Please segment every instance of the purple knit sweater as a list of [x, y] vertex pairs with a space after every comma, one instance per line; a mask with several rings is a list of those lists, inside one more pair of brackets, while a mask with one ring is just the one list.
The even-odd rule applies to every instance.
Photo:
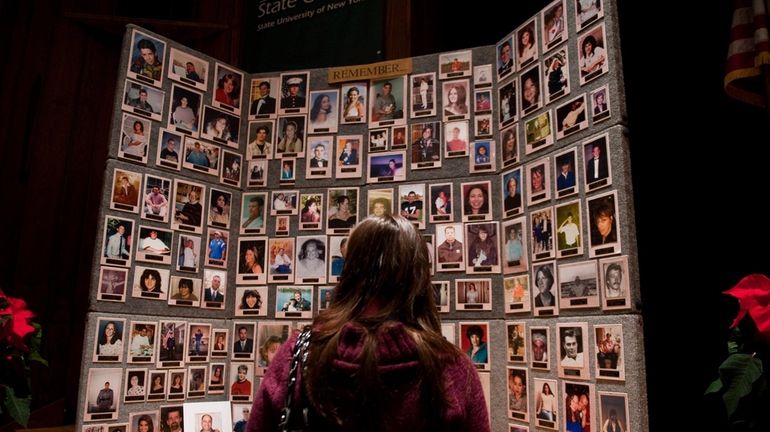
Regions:
[[[487, 410], [480, 381], [476, 370], [470, 361], [466, 356], [459, 356], [453, 362], [444, 366], [443, 377], [450, 405], [445, 414], [440, 430], [449, 432], [453, 431], [488, 432], [490, 429]], [[297, 336], [295, 333], [281, 348], [276, 355], [256, 393], [246, 432], [276, 432], [281, 410], [285, 404], [291, 355]], [[377, 334], [379, 369], [382, 373], [407, 371], [418, 366], [418, 358], [415, 343], [401, 324], [381, 330]], [[355, 324], [348, 324], [343, 327], [339, 340], [338, 356], [334, 361], [334, 367], [341, 371], [350, 372], [357, 370], [359, 366], [358, 359], [362, 351], [362, 343], [363, 329]], [[415, 385], [404, 394], [402, 408], [390, 419], [388, 430], [414, 431], [414, 425], [419, 425], [424, 416], [420, 411], [420, 389]]]

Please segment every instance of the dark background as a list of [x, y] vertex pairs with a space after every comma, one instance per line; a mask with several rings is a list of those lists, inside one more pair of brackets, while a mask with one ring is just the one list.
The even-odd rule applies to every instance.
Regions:
[[[620, 1], [620, 31], [627, 96], [646, 345], [650, 430], [665, 430], [674, 425], [703, 426], [703, 430], [720, 430], [720, 411], [703, 401], [702, 394], [726, 354], [727, 329], [737, 305], [721, 293], [751, 271], [768, 273], [770, 233], [763, 212], [770, 174], [767, 112], [729, 99], [722, 90], [731, 14], [730, 1], [677, 12], [647, 2]], [[34, 370], [36, 426], [74, 424], [84, 326], [100, 197], [124, 24], [135, 23], [252, 73], [249, 45], [245, 43], [249, 29], [243, 0], [220, 2], [58, 0], [19, 2], [0, 0], [1, 34], [4, 61], [0, 71], [0, 185], [5, 202], [0, 215], [3, 246], [0, 250], [0, 287], [9, 294], [26, 298], [44, 329], [44, 354], [51, 366]], [[383, 0], [382, 58], [397, 58], [493, 44], [548, 3], [542, 1], [516, 1], [514, 13], [501, 13], [492, 1]], [[329, 40], [346, 37], [343, 29], [328, 29]], [[264, 57], [258, 70], [281, 70]], [[330, 63], [308, 54], [308, 66]], [[351, 56], [348, 63], [364, 63], [370, 60]]]

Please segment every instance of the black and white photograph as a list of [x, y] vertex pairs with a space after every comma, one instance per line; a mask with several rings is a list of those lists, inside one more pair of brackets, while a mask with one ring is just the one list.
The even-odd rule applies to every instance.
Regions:
[[295, 283], [322, 284], [326, 284], [326, 274], [328, 246], [326, 235], [315, 235], [313, 236], [300, 236], [296, 238], [296, 266]]
[[628, 262], [628, 256], [624, 255], [618, 257], [606, 258], [599, 260], [599, 269], [602, 304], [602, 310], [619, 310], [631, 308], [630, 297], [630, 288]]
[[534, 288], [532, 291], [533, 299], [533, 309], [536, 316], [555, 316], [559, 315], [559, 306], [557, 293], [558, 285], [556, 279], [556, 264], [552, 261], [534, 265], [532, 272], [532, 280]]
[[564, 264], [559, 264], [558, 269], [559, 291], [559, 302], [561, 310], [570, 309], [599, 308], [599, 279], [597, 271], [597, 265], [595, 261], [580, 261]]
[[493, 64], [485, 64], [483, 65], [477, 65], [473, 67], [473, 78], [474, 88], [480, 88], [491, 87], [493, 82]]
[[589, 379], [588, 346], [588, 332], [587, 323], [582, 323], [557, 323], [558, 344], [557, 348], [558, 366], [558, 373], [560, 378], [583, 379]]
[[379, 128], [375, 129], [369, 129], [369, 145], [368, 149], [370, 153], [375, 152], [387, 151], [390, 140], [390, 132], [391, 128]]

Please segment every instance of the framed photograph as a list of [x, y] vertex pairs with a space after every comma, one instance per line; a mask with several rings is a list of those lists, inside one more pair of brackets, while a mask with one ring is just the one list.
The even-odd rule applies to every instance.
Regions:
[[558, 353], [559, 363], [558, 367], [559, 377], [577, 379], [589, 379], [589, 366], [587, 361], [588, 341], [588, 336], [587, 323], [557, 323], [557, 331], [559, 336]]
[[169, 386], [167, 396], [168, 401], [185, 400], [185, 384], [187, 376], [187, 369], [173, 369], [168, 371], [169, 377]]
[[187, 399], [197, 398], [201, 398], [205, 396], [205, 388], [207, 381], [208, 366], [204, 365], [197, 365], [193, 366], [188, 366]]
[[268, 303], [268, 294], [266, 285], [257, 287], [253, 286], [240, 286], [236, 288], [236, 301], [235, 316], [267, 316]]
[[516, 70], [513, 58], [514, 58], [513, 34], [509, 34], [499, 42], [496, 46], [497, 70], [498, 82], [507, 77]]
[[367, 106], [368, 104], [366, 100], [368, 84], [363, 82], [342, 85], [341, 90], [344, 100], [341, 107], [340, 123], [344, 124], [367, 123]]
[[193, 171], [215, 176], [219, 175], [219, 161], [220, 147], [214, 144], [201, 140], [185, 137], [184, 146], [184, 157], [183, 166]]
[[210, 358], [209, 356], [213, 343], [211, 338], [212, 334], [212, 328], [211, 324], [195, 323], [190, 323], [187, 344], [188, 347], [187, 351], [186, 362], [190, 363], [199, 362], [208, 362]]
[[151, 121], [134, 116], [129, 114], [123, 113], [122, 119], [121, 134], [118, 150], [118, 158], [127, 160], [143, 164], [147, 164], [149, 138], [151, 131]]
[[237, 116], [241, 115], [241, 101], [242, 87], [244, 80], [244, 73], [216, 61], [214, 76], [215, 83], [214, 94], [212, 100], [212, 105]]
[[183, 140], [183, 134], [162, 128], [159, 128], [158, 135], [158, 140], [156, 160], [156, 166], [158, 166], [178, 171], [181, 169], [181, 165], [182, 159], [178, 152], [182, 150]]
[[462, 203], [463, 212], [462, 213], [462, 222], [483, 221], [491, 221], [493, 212], [492, 203], [490, 198], [491, 186], [491, 180], [477, 182], [461, 183]]
[[533, 391], [537, 405], [535, 418], [535, 422], [538, 427], [547, 429], [558, 430], [562, 414], [559, 413], [560, 401], [559, 391], [556, 380], [537, 378], [533, 378]]
[[446, 81], [442, 82], [443, 112], [443, 122], [459, 120], [468, 120], [470, 117], [469, 101], [470, 90], [470, 80], [465, 79], [460, 80]]
[[484, 65], [478, 65], [473, 67], [473, 76], [474, 88], [483, 88], [492, 86], [493, 80], [492, 64], [486, 64]]
[[238, 145], [240, 126], [240, 118], [234, 115], [208, 106], [204, 106], [203, 120], [201, 127], [200, 137], [206, 139], [213, 141], [221, 145], [226, 145], [233, 148], [238, 149]]
[[184, 234], [180, 234], [178, 237], [176, 270], [181, 272], [198, 273], [200, 266], [201, 237], [196, 236], [192, 236]]
[[452, 323], [442, 322], [441, 325], [441, 333], [444, 338], [448, 341], [454, 345], [460, 347], [457, 343], [456, 330], [457, 332], [456, 324]]
[[529, 329], [530, 356], [529, 363], [531, 368], [534, 369], [548, 371], [550, 368], [550, 358], [549, 343], [550, 329], [547, 327], [530, 326]]
[[435, 184], [430, 184], [429, 189], [430, 193], [429, 197], [430, 209], [430, 214], [429, 218], [431, 223], [446, 222], [451, 222], [454, 220], [453, 207], [453, 183], [437, 183]]
[[395, 125], [406, 125], [407, 92], [408, 84], [406, 75], [402, 76], [379, 80], [371, 80], [369, 88], [369, 109], [371, 114], [368, 127], [372, 128]]
[[606, 258], [599, 260], [599, 274], [601, 278], [600, 286], [602, 287], [602, 310], [619, 310], [631, 308], [630, 297], [630, 290], [628, 262], [628, 256], [624, 255], [618, 257]]
[[122, 387], [122, 381], [124, 370], [123, 368], [88, 368], [88, 377], [84, 403], [85, 411], [82, 417], [84, 421], [101, 421], [117, 420], [119, 412], [119, 405], [120, 397], [116, 393], [121, 391]]
[[248, 162], [247, 186], [250, 188], [261, 187], [267, 187], [268, 164], [268, 160], [263, 159], [261, 160], [252, 160]]
[[264, 375], [280, 348], [288, 339], [291, 333], [291, 323], [275, 321], [259, 321], [258, 350], [256, 373], [259, 376]]
[[309, 180], [314, 179], [326, 179], [331, 178], [331, 164], [329, 159], [333, 156], [334, 146], [334, 136], [330, 135], [326, 136], [314, 136], [308, 137], [307, 146], [305, 178]]
[[468, 355], [475, 367], [479, 370], [490, 370], [490, 361], [488, 347], [491, 346], [491, 336], [489, 330], [489, 322], [459, 322], [459, 327], [460, 349]]
[[545, 58], [543, 66], [543, 79], [547, 84], [547, 90], [545, 93], [545, 103], [548, 104], [570, 93], [569, 65], [568, 60], [568, 52], [566, 46], [564, 46], [550, 54]]
[[449, 302], [449, 291], [450, 281], [433, 281], [432, 283], [437, 311], [437, 312], [442, 313], [447, 313], [450, 311]]
[[290, 114], [295, 114], [299, 113], [306, 114], [308, 110], [307, 101], [309, 86], [310, 71], [295, 71], [297, 72], [284, 73], [280, 74], [281, 88], [280, 105], [278, 113], [281, 115]]
[[375, 152], [387, 151], [388, 147], [390, 131], [391, 128], [380, 128], [376, 129], [369, 129], [369, 145], [368, 149], [370, 153]]
[[229, 401], [220, 401], [216, 402], [184, 403], [184, 430], [199, 431], [209, 432], [222, 430], [229, 431], [233, 430], [233, 426], [230, 403]]
[[411, 109], [410, 114], [411, 118], [432, 117], [436, 115], [436, 75], [434, 71], [429, 73], [416, 74], [410, 75], [411, 103]]
[[562, 42], [567, 40], [567, 20], [564, 14], [566, 9], [564, 0], [556, 0], [545, 7], [541, 15], [541, 31], [542, 51], [546, 52]]
[[275, 118], [277, 110], [276, 98], [280, 84], [280, 79], [277, 77], [260, 77], [251, 79], [250, 94], [249, 120], [256, 119]]
[[310, 91], [311, 106], [308, 121], [308, 134], [336, 133], [338, 129], [338, 117], [340, 98], [339, 90], [326, 89], [324, 90]]
[[351, 187], [349, 188], [329, 188], [327, 194], [327, 223], [326, 234], [347, 234], [357, 222], [358, 218], [358, 205], [359, 187]]
[[209, 269], [204, 269], [203, 284], [203, 300], [201, 306], [202, 308], [219, 309], [224, 309], [225, 305], [227, 289], [227, 276], [226, 271]]
[[323, 212], [324, 205], [322, 193], [309, 193], [300, 195], [300, 204], [301, 208], [300, 213], [300, 219], [299, 230], [319, 230], [322, 228]]
[[241, 182], [241, 167], [243, 163], [243, 159], [242, 155], [225, 149], [222, 153], [222, 165], [220, 175], [220, 183], [221, 183], [240, 188]]
[[275, 318], [292, 318], [311, 319], [313, 311], [312, 303], [313, 297], [313, 286], [295, 285], [291, 286], [276, 286], [276, 301]]
[[232, 401], [252, 401], [253, 392], [252, 381], [255, 375], [255, 367], [253, 361], [247, 362], [240, 362], [232, 361], [230, 364], [230, 370], [228, 375], [230, 378], [229, 394]]
[[296, 166], [297, 158], [286, 158], [280, 160], [280, 165], [281, 167], [279, 181], [282, 186], [290, 186], [294, 184], [296, 179]]
[[123, 360], [125, 319], [121, 318], [107, 317], [98, 317], [95, 329], [93, 362], [98, 363], [119, 363]]
[[209, 69], [209, 62], [186, 52], [170, 47], [168, 75], [169, 78], [195, 88], [203, 92], [208, 91], [207, 84]]
[[220, 394], [224, 394], [225, 389], [226, 371], [225, 373], [226, 363], [222, 362], [223, 363], [211, 363], [209, 366], [207, 390], [207, 395]]
[[582, 31], [585, 27], [601, 19], [604, 15], [604, 10], [600, 0], [585, 0], [579, 1], [575, 0], [576, 25], [576, 29], [578, 32]]
[[158, 409], [153, 411], [133, 412], [129, 414], [129, 426], [131, 431], [138, 431], [148, 429], [152, 429], [154, 425], [160, 425], [159, 413]]
[[509, 362], [520, 363], [526, 363], [526, 358], [528, 341], [526, 338], [526, 323], [522, 321], [518, 322], [506, 321], [507, 343], [508, 348], [507, 355]]
[[336, 143], [336, 152], [337, 156], [335, 174], [335, 178], [361, 178], [361, 159], [363, 147], [363, 135], [338, 135]]
[[275, 120], [258, 120], [249, 122], [248, 135], [248, 143], [246, 147], [246, 160], [263, 159], [272, 159], [274, 146], [276, 137], [275, 132]]
[[530, 213], [530, 223], [532, 234], [532, 261], [537, 261], [555, 258], [555, 253], [553, 227], [553, 207], [548, 207]]
[[527, 313], [531, 310], [529, 277], [527, 273], [513, 276], [505, 277], [503, 283], [505, 302], [505, 312], [514, 314], [519, 313]]
[[550, 201], [551, 197], [551, 178], [550, 157], [545, 157], [538, 160], [531, 162], [525, 166], [529, 188], [527, 195], [527, 206], [531, 207], [543, 202]]
[[396, 126], [391, 128], [392, 132], [391, 134], [390, 149], [393, 150], [401, 149], [405, 149], [407, 144], [406, 139], [407, 131], [407, 126]]
[[213, 345], [211, 349], [211, 358], [226, 358], [228, 355], [228, 349], [229, 345], [228, 336], [229, 330], [225, 329], [215, 328], [213, 331], [213, 336], [212, 340], [214, 341]]
[[271, 216], [286, 215], [298, 215], [299, 190], [285, 190], [281, 189], [279, 190], [275, 190], [271, 192], [271, 210], [270, 212]]
[[169, 130], [195, 137], [199, 137], [202, 108], [203, 95], [186, 87], [173, 84], [169, 101], [169, 113], [167, 127]]
[[622, 324], [601, 324], [593, 326], [595, 339], [596, 357], [596, 368], [597, 378], [611, 380], [625, 381], [624, 352], [624, 341]]
[[258, 193], [243, 193], [242, 198], [240, 216], [240, 234], [265, 234], [267, 216], [265, 203], [267, 199], [267, 192], [260, 192]]
[[[186, 350], [185, 344], [187, 331], [187, 323], [184, 321], [168, 321], [160, 320], [159, 327], [161, 333], [158, 348], [158, 360], [157, 367], [162, 368], [176, 368], [184, 366], [184, 357]], [[186, 370], [180, 374], [179, 371], [170, 371], [168, 399], [179, 398], [178, 393], [182, 393], [181, 398], [184, 398], [184, 379], [186, 376]]]
[[283, 282], [294, 282], [295, 274], [295, 269], [293, 260], [295, 248], [295, 238], [269, 238], [268, 243], [267, 255], [268, 263], [268, 283]]
[[500, 131], [502, 154], [502, 167], [505, 168], [515, 164], [519, 161], [518, 136], [519, 129], [518, 126], [518, 122], [508, 128]]
[[518, 82], [515, 78], [505, 83], [500, 84], [498, 88], [499, 116], [498, 120], [501, 129], [504, 128], [513, 123], [518, 119], [517, 99], [518, 92], [517, 87]]
[[439, 74], [439, 78], [441, 80], [466, 76], [471, 76], [473, 67], [472, 60], [472, 50], [465, 50], [439, 54], [438, 66]]
[[189, 182], [178, 178], [174, 180], [174, 188], [173, 203], [174, 215], [171, 221], [171, 229], [179, 231], [184, 231], [198, 234], [202, 234], [203, 222], [203, 204], [200, 200], [205, 196], [206, 186], [202, 184]]
[[517, 215], [521, 213], [523, 209], [521, 173], [521, 168], [517, 168], [508, 171], [501, 174], [501, 182], [503, 209], [503, 214], [504, 218], [509, 218]]
[[146, 173], [145, 178], [141, 215], [142, 219], [146, 219], [158, 222], [168, 223], [169, 219], [169, 197], [171, 189], [171, 180], [166, 178], [153, 176]]
[[468, 274], [491, 273], [495, 273], [499, 274], [501, 269], [499, 247], [499, 222], [478, 222], [465, 224], [467, 248], [467, 255], [466, 271]]
[[377, 153], [368, 155], [368, 160], [367, 183], [391, 182], [406, 181], [406, 160], [405, 151], [390, 151], [392, 152]]
[[425, 188], [425, 184], [420, 184], [400, 185], [398, 190], [399, 196], [400, 215], [408, 220], [419, 229], [425, 229], [425, 216], [424, 201], [426, 197]]
[[478, 89], [474, 91], [474, 114], [490, 114], [492, 110], [492, 106], [493, 100], [492, 93], [493, 89], [489, 88], [483, 89]]
[[101, 301], [106, 301], [125, 302], [127, 282], [128, 272], [128, 268], [120, 268], [100, 266], [99, 282], [100, 280], [99, 289], [97, 293], [97, 299]]
[[503, 274], [510, 274], [524, 272], [528, 271], [528, 263], [526, 227], [526, 217], [522, 217], [515, 219], [506, 221], [502, 223], [502, 228], [504, 243], [502, 244], [503, 248]]
[[629, 422], [628, 395], [627, 393], [608, 392], [598, 391], [599, 407], [599, 416], [598, 420], [602, 425], [606, 424], [615, 430], [621, 430], [630, 432], [633, 431]]
[[211, 205], [208, 212], [208, 226], [220, 228], [229, 229], [230, 225], [230, 213], [232, 198], [232, 193], [217, 189], [211, 187], [209, 195], [209, 201]]
[[[232, 356], [232, 360], [253, 360], [254, 358], [255, 349], [254, 340], [256, 335], [257, 323], [252, 321], [235, 321], [233, 324], [233, 332], [234, 336]], [[233, 377], [238, 374], [232, 374], [229, 376]]]
[[518, 70], [521, 70], [536, 62], [539, 56], [539, 44], [537, 39], [538, 31], [538, 22], [535, 16], [534, 18], [524, 24], [516, 30], [517, 54], [518, 52], [517, 63]]
[[477, 138], [492, 137], [492, 114], [487, 114], [485, 115], [478, 115], [474, 116], [475, 122], [474, 136]]
[[277, 144], [274, 158], [290, 158], [301, 157], [304, 153], [304, 147], [303, 145], [305, 137], [307, 115], [302, 115], [293, 116], [279, 117], [278, 122], [277, 130], [275, 131]]
[[141, 190], [142, 178], [142, 174], [118, 168], [114, 168], [113, 173], [112, 190], [110, 202], [110, 209], [124, 211], [133, 213], [137, 213], [140, 205], [139, 198], [139, 191]]
[[557, 257], [561, 258], [583, 254], [583, 243], [581, 209], [581, 200], [576, 200], [567, 203], [561, 204], [555, 207], [556, 215], [556, 243]]
[[134, 280], [132, 293], [132, 297], [145, 299], [166, 301], [168, 297], [168, 290], [170, 279], [170, 271], [166, 268], [159, 269], [141, 266], [134, 267]]
[[314, 236], [301, 236], [297, 237], [296, 259], [296, 268], [295, 283], [326, 284], [327, 252], [327, 239], [326, 235], [316, 235]]
[[441, 130], [442, 132], [441, 122], [428, 122], [426, 123], [413, 123], [411, 126], [411, 136], [412, 140], [411, 147], [411, 169], [414, 170], [436, 168], [441, 167]]
[[145, 84], [135, 82], [127, 79], [124, 86], [124, 95], [122, 103], [122, 110], [131, 113], [156, 121], [161, 121], [161, 116], [165, 102], [165, 92]]
[[541, 263], [533, 266], [532, 280], [536, 289], [532, 291], [535, 316], [557, 316], [559, 313], [559, 306], [557, 294], [553, 290], [559, 286], [556, 280], [556, 268], [555, 264], [552, 260], [551, 262]]
[[463, 243], [465, 241], [463, 223], [451, 223], [447, 224], [436, 225], [435, 229], [436, 237], [436, 270], [442, 272], [465, 271], [465, 258], [466, 250]]
[[290, 217], [288, 216], [277, 216], [275, 226], [275, 237], [286, 237], [289, 235]]
[[557, 130], [556, 135], [557, 139], [561, 139], [587, 128], [588, 126], [588, 118], [586, 112], [587, 105], [586, 100], [586, 95], [583, 94], [578, 97], [569, 101], [555, 109], [556, 117], [556, 126]]
[[105, 215], [102, 239], [103, 243], [103, 250], [100, 264], [117, 266], [130, 267], [132, 254], [134, 220], [126, 219], [114, 216]]
[[577, 194], [578, 190], [577, 186], [578, 172], [576, 171], [577, 161], [577, 148], [571, 148], [554, 155], [554, 172], [556, 188], [556, 194], [557, 198], [561, 198]]
[[491, 279], [455, 279], [455, 310], [460, 311], [466, 311], [491, 310], [492, 306], [491, 291]]
[[347, 236], [329, 236], [329, 253], [330, 257], [329, 264], [329, 270], [327, 282], [330, 283], [335, 283], [339, 280], [344, 264], [347, 249], [346, 245], [347, 241]]
[[608, 86], [606, 85], [594, 90], [590, 94], [590, 98], [592, 106], [592, 120], [594, 124], [609, 119], [611, 114], [609, 91]]
[[203, 294], [202, 281], [200, 278], [195, 278], [172, 276], [170, 283], [168, 304], [174, 306], [200, 307], [200, 300]]
[[528, 387], [527, 373], [527, 369], [523, 368], [508, 366], [507, 369], [508, 408], [508, 417], [517, 420], [525, 422], [529, 420], [528, 398], [527, 385]]
[[542, 107], [543, 101], [541, 86], [541, 76], [539, 63], [536, 63], [527, 70], [523, 71], [519, 77], [519, 84], [521, 91], [520, 105], [522, 118], [536, 111]]
[[166, 43], [139, 30], [133, 30], [130, 44], [131, 54], [131, 60], [128, 65], [126, 75], [143, 83], [161, 87], [163, 79], [163, 67], [162, 63], [166, 53]]
[[592, 137], [583, 142], [583, 154], [585, 165], [585, 181], [586, 193], [612, 184], [612, 166], [608, 149], [609, 143], [609, 133], [604, 133], [598, 136]]
[[605, 29], [604, 22], [590, 29], [584, 34], [578, 38], [578, 54], [580, 75], [580, 84], [584, 85], [590, 82], [609, 71], [609, 63], [605, 46]]
[[141, 261], [159, 263], [171, 265], [171, 248], [173, 236], [173, 232], [169, 230], [145, 226], [139, 226], [139, 234], [140, 244], [136, 251], [136, 260]]
[[585, 431], [596, 430], [592, 426], [592, 420], [595, 424], [596, 418], [590, 414], [595, 412], [595, 401], [594, 384], [563, 381], [563, 393], [565, 401], [564, 430], [574, 429], [576, 425], [583, 427]]
[[[149, 385], [147, 391], [147, 401], [161, 401], [165, 400], [168, 387], [168, 371], [164, 370], [149, 370]], [[180, 420], [181, 416], [179, 416]]]
[[588, 223], [590, 227], [590, 244], [589, 257], [600, 257], [619, 253], [621, 250], [620, 235], [620, 227], [617, 217], [617, 191], [612, 191], [587, 200], [588, 212]]
[[325, 310], [325, 309], [329, 308], [331, 303], [333, 294], [334, 286], [325, 286], [323, 287], [318, 287], [318, 297], [317, 301], [319, 311]]
[[394, 191], [391, 187], [390, 189], [369, 189], [367, 192], [367, 201], [368, 215], [378, 217], [391, 215], [393, 212], [393, 197]]
[[581, 261], [567, 264], [559, 264], [558, 269], [559, 291], [559, 303], [561, 309], [599, 308], [599, 278], [597, 272], [597, 266], [595, 261]]

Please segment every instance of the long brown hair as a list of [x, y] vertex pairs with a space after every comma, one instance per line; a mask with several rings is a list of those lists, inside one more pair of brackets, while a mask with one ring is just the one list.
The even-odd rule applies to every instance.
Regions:
[[[394, 387], [384, 382], [378, 371], [377, 346], [377, 331], [402, 324], [415, 343], [419, 364], [408, 380], [410, 388], [416, 384], [420, 389], [420, 411], [424, 425], [440, 429], [441, 419], [449, 405], [442, 377], [443, 365], [454, 361], [461, 353], [441, 335], [429, 270], [429, 257], [426, 243], [408, 220], [397, 216], [369, 217], [359, 224], [352, 232], [347, 243], [346, 260], [330, 306], [315, 319], [311, 341], [306, 384], [307, 394], [315, 411], [330, 423], [346, 430], [387, 431], [389, 421], [399, 411], [403, 393], [394, 392], [390, 394], [386, 389]], [[332, 362], [337, 356], [337, 350], [343, 325], [353, 322], [362, 327], [362, 352], [357, 361], [360, 367], [356, 373], [336, 372]]]

